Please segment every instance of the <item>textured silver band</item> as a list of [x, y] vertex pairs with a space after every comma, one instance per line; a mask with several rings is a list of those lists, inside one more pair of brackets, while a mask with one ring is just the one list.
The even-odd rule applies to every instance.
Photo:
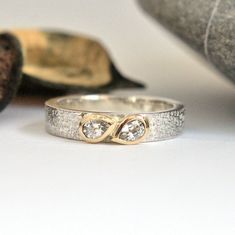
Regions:
[[[51, 99], [47, 101], [45, 105], [46, 113], [46, 130], [53, 135], [76, 140], [85, 140], [81, 135], [80, 128], [84, 118], [89, 115], [103, 116], [115, 120], [115, 123], [121, 123], [126, 118], [130, 116], [143, 117], [147, 123], [148, 131], [141, 142], [146, 142], [163, 140], [175, 137], [176, 136], [181, 133], [184, 125], [184, 116], [185, 110], [182, 104], [173, 100], [155, 97], [136, 96], [124, 97], [105, 95], [88, 95], [80, 96], [77, 95], [73, 96], [68, 96]], [[111, 135], [104, 139], [103, 142], [108, 142], [112, 141]]]

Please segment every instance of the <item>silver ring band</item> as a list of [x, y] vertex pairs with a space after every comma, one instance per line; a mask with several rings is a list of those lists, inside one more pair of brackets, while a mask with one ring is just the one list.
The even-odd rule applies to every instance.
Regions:
[[114, 142], [122, 144], [136, 144], [142, 142], [158, 141], [172, 138], [181, 133], [184, 125], [184, 119], [185, 107], [180, 103], [173, 100], [163, 98], [139, 96], [124, 97], [105, 95], [87, 95], [81, 96], [75, 95], [56, 98], [48, 100], [45, 104], [46, 114], [46, 130], [53, 135], [76, 140], [83, 140], [90, 143], [107, 142]]

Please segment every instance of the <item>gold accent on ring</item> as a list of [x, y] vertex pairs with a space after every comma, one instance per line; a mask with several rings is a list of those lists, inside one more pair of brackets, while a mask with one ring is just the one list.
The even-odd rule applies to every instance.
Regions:
[[[99, 114], [85, 114], [82, 119], [80, 123], [79, 130], [80, 135], [82, 140], [89, 143], [97, 143], [102, 142], [109, 137], [110, 142], [113, 142], [121, 144], [129, 145], [138, 144], [144, 140], [149, 130], [149, 124], [148, 119], [140, 115], [131, 115], [127, 116], [121, 120], [117, 118], [103, 115]], [[121, 138], [123, 127], [129, 123], [135, 121], [139, 121], [144, 129], [140, 136], [133, 140], [130, 140]], [[88, 136], [91, 135], [91, 137]]]
[[[94, 114], [85, 114], [83, 118], [80, 123], [79, 129], [79, 133], [82, 139], [83, 140], [89, 143], [97, 143], [101, 142], [109, 136], [113, 131], [115, 127], [115, 121], [114, 119], [104, 115]], [[92, 122], [90, 121], [96, 122], [94, 121], [99, 121], [107, 123], [109, 126], [105, 132], [100, 136], [96, 138], [88, 138], [84, 133], [84, 125], [89, 122]]]
[[[129, 115], [119, 124], [116, 131], [113, 136], [112, 141], [121, 144], [128, 145], [132, 145], [137, 144], [143, 141], [145, 138], [149, 130], [149, 124], [148, 119], [140, 115]], [[130, 122], [135, 121], [137, 120], [140, 121], [144, 126], [144, 134], [135, 140], [131, 141], [125, 140], [120, 138], [121, 132], [123, 127]]]

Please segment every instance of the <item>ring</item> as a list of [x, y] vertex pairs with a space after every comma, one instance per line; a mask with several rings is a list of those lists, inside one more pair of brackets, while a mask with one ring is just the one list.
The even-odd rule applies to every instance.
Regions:
[[163, 140], [172, 138], [181, 133], [184, 125], [184, 119], [185, 109], [183, 104], [173, 100], [155, 97], [135, 96], [124, 97], [120, 96], [102, 95], [75, 95], [56, 98], [48, 100], [45, 104], [46, 116], [46, 129], [48, 133], [57, 136], [77, 140], [82, 140], [89, 143], [112, 142], [122, 144], [137, 144], [141, 142], [147, 142]]

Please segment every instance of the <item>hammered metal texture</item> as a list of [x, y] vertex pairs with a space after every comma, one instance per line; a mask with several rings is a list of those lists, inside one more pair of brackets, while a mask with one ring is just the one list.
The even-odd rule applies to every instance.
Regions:
[[[184, 125], [184, 117], [185, 109], [183, 108], [179, 108], [181, 109], [170, 111], [156, 113], [146, 114], [137, 113], [141, 115], [147, 119], [149, 123], [149, 131], [144, 141], [143, 142], [157, 141], [162, 140], [169, 139], [174, 137], [181, 133]], [[79, 126], [82, 119], [84, 115], [88, 114], [93, 112], [83, 112], [67, 110], [50, 107], [46, 105], [46, 128], [48, 132], [54, 135], [66, 138], [77, 140], [81, 140], [79, 133]], [[127, 114], [124, 115], [112, 113], [101, 113], [102, 115], [106, 115], [112, 118], [116, 117], [115, 118], [120, 120], [129, 115]], [[109, 137], [105, 142], [110, 142]]]

